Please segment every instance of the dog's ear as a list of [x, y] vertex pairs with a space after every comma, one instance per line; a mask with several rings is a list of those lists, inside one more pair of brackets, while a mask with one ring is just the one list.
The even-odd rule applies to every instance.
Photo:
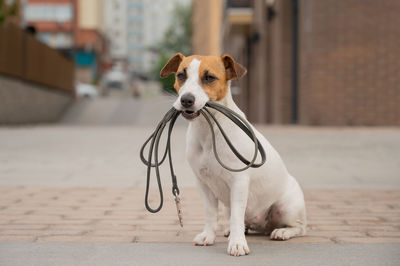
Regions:
[[160, 73], [160, 77], [162, 78], [166, 78], [167, 77], [171, 74], [176, 72], [178, 68], [184, 57], [184, 55], [180, 53], [177, 53], [171, 58], [169, 60], [166, 64], [162, 69]]
[[222, 57], [221, 55], [221, 59], [224, 64], [225, 69], [226, 73], [226, 78], [227, 80], [238, 79], [242, 77], [247, 73], [247, 69], [243, 66], [236, 62], [235, 61], [231, 56], [227, 55], [223, 55]]

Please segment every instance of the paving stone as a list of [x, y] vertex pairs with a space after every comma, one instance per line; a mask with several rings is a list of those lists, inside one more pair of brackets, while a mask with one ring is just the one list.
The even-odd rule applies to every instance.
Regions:
[[[165, 206], [160, 213], [154, 214], [147, 212], [144, 207], [143, 199], [133, 195], [139, 195], [143, 189], [131, 188], [100, 188], [28, 187], [0, 187], [0, 201], [3, 207], [0, 211], [0, 242], [125, 242], [191, 242], [194, 236], [202, 230], [205, 217], [198, 189], [186, 188], [182, 191], [184, 227], [178, 225], [175, 206], [172, 197], [165, 197]], [[400, 202], [400, 190], [362, 190], [358, 191], [337, 189], [339, 190], [305, 190], [305, 197], [308, 208], [308, 236], [288, 240], [294, 243], [394, 243], [400, 242], [400, 226], [398, 222], [400, 211], [397, 207]], [[272, 243], [268, 236], [260, 234], [249, 234], [247, 238], [249, 243]], [[115, 210], [110, 208], [108, 199], [117, 197], [119, 202], [130, 202], [129, 206]], [[223, 225], [219, 225], [217, 236], [217, 241], [227, 241], [222, 235]], [[79, 203], [76, 199], [77, 195], [84, 195], [85, 201]], [[221, 219], [221, 224], [227, 222]], [[367, 206], [369, 210], [363, 211]]]

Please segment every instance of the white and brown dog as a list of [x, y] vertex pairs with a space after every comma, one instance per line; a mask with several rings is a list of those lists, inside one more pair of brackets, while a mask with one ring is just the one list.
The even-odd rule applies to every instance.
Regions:
[[[248, 254], [249, 250], [245, 236], [245, 228], [270, 234], [270, 239], [281, 240], [286, 240], [296, 236], [303, 236], [306, 232], [306, 217], [304, 197], [301, 189], [294, 177], [289, 174], [280, 156], [267, 140], [254, 128], [256, 135], [266, 152], [267, 160], [265, 164], [259, 168], [251, 168], [241, 172], [231, 172], [225, 169], [216, 161], [212, 149], [212, 140], [209, 127], [204, 117], [199, 116], [199, 112], [209, 100], [217, 102], [244, 116], [233, 100], [230, 91], [230, 80], [240, 78], [246, 74], [246, 69], [227, 55], [221, 57], [211, 56], [199, 56], [195, 55], [186, 57], [179, 53], [170, 59], [161, 71], [161, 77], [166, 77], [175, 72], [176, 77], [174, 86], [179, 95], [174, 105], [177, 110], [181, 110], [184, 117], [190, 121], [186, 137], [188, 161], [197, 177], [203, 199], [206, 212], [206, 223], [202, 232], [195, 237], [193, 241], [195, 245], [211, 245], [215, 242], [217, 225], [218, 207], [218, 201], [222, 202], [230, 216], [230, 227], [225, 232], [225, 236], [229, 236], [228, 254], [236, 256]], [[238, 127], [220, 113], [215, 111], [215, 115], [239, 151], [250, 159], [254, 151], [254, 146], [248, 136]], [[239, 168], [243, 165], [230, 150], [220, 133], [216, 133], [217, 149], [222, 159], [233, 167]]]

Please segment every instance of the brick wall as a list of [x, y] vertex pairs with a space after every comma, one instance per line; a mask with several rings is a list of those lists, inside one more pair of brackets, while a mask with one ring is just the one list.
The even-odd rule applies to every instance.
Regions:
[[299, 119], [300, 124], [323, 125], [400, 125], [400, 1], [396, 0], [377, 1], [373, 0], [299, 0], [300, 9], [299, 20], [299, 36], [300, 40], [299, 49], [300, 64], [299, 81]]
[[266, 29], [267, 33], [269, 47], [267, 47], [268, 54], [266, 60], [269, 64], [266, 71], [269, 75], [269, 80], [267, 84], [271, 91], [269, 95], [270, 99], [268, 103], [271, 107], [271, 113], [269, 122], [277, 124], [288, 124], [292, 122], [292, 99], [293, 95], [292, 90], [293, 66], [292, 63], [293, 57], [292, 50], [293, 46], [292, 42], [293, 38], [292, 33], [292, 0], [279, 0], [274, 3], [273, 7], [276, 13], [274, 17], [269, 22], [269, 24]]

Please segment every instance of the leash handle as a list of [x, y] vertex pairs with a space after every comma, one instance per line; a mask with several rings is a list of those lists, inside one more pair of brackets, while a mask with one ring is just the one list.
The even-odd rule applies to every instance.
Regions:
[[[163, 205], [163, 193], [161, 184], [159, 166], [165, 161], [167, 153], [169, 161], [174, 195], [179, 195], [179, 189], [177, 184], [177, 180], [174, 172], [172, 162], [172, 158], [170, 146], [170, 138], [174, 124], [181, 111], [171, 108], [157, 126], [156, 129], [145, 142], [142, 146], [140, 152], [140, 157], [142, 161], [147, 167], [147, 178], [145, 196], [145, 206], [148, 211], [154, 213], [160, 211]], [[158, 187], [160, 197], [160, 201], [158, 207], [154, 209], [150, 207], [149, 200], [149, 194], [151, 171], [152, 168], [155, 168], [156, 175], [156, 179]], [[168, 133], [167, 143], [165, 149], [164, 155], [162, 157], [161, 161], [158, 160], [158, 150], [160, 139], [164, 129], [169, 121], [170, 123]], [[144, 155], [144, 151], [148, 144], [150, 145], [149, 149], [149, 153], [146, 160]], [[151, 162], [154, 158], [154, 164]]]
[[[222, 167], [230, 171], [237, 172], [243, 171], [251, 167], [255, 168], [263, 165], [266, 161], [266, 156], [265, 151], [256, 136], [251, 126], [246, 119], [232, 110], [214, 102], [209, 101], [206, 105], [200, 112], [209, 124], [212, 136], [213, 151], [216, 158]], [[142, 161], [147, 167], [147, 175], [145, 197], [145, 206], [148, 211], [154, 213], [160, 211], [163, 205], [163, 192], [161, 183], [159, 166], [164, 163], [168, 154], [172, 185], [172, 193], [174, 196], [180, 225], [183, 226], [182, 219], [182, 210], [181, 201], [179, 197], [180, 192], [177, 183], [177, 179], [173, 167], [172, 160], [171, 143], [170, 139], [174, 125], [181, 112], [172, 107], [158, 124], [155, 130], [145, 142], [140, 149], [140, 157]], [[207, 108], [212, 108], [221, 113], [227, 117], [244, 131], [254, 143], [254, 153], [253, 158], [249, 161], [242, 156], [233, 145], [215, 116]], [[246, 166], [242, 168], [236, 169], [226, 166], [221, 160], [216, 149], [216, 140], [211, 118], [217, 126], [231, 150]], [[154, 209], [149, 206], [149, 193], [151, 172], [151, 168], [155, 168], [156, 178], [160, 197], [160, 201], [158, 207]], [[165, 128], [169, 122], [168, 130], [167, 141], [164, 153], [160, 161], [158, 151], [160, 139]], [[259, 151], [262, 159], [260, 164], [255, 163]], [[147, 160], [144, 155], [144, 150], [150, 144]], [[154, 163], [151, 162], [154, 158]]]
[[[209, 124], [212, 136], [212, 142], [213, 152], [217, 160], [223, 168], [233, 172], [240, 172], [248, 169], [249, 168], [257, 168], [263, 165], [266, 161], [266, 155], [265, 151], [263, 147], [256, 136], [254, 131], [251, 125], [247, 121], [247, 120], [237, 113], [230, 109], [229, 109], [222, 105], [214, 102], [209, 102], [205, 105], [218, 111], [224, 115], [228, 118], [243, 130], [254, 143], [254, 153], [251, 161], [249, 161], [242, 156], [233, 145], [229, 139], [227, 135], [218, 121], [214, 115], [206, 108], [203, 109], [207, 112], [200, 110], [200, 111], [208, 123]], [[240, 160], [246, 165], [242, 168], [235, 169], [224, 164], [220, 158], [216, 149], [216, 145], [215, 134], [211, 121], [208, 116], [210, 116], [219, 129], [226, 142], [232, 151], [236, 156]], [[259, 151], [261, 156], [261, 161], [259, 164], [255, 163], [258, 155]]]

